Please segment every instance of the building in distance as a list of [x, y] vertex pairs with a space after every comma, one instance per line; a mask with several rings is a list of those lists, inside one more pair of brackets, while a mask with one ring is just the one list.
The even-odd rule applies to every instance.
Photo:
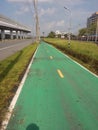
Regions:
[[66, 32], [62, 31], [62, 32], [58, 30], [55, 32], [55, 36], [56, 38], [60, 38], [64, 39], [66, 34]]
[[98, 12], [96, 12], [90, 16], [87, 20], [87, 28], [88, 28], [93, 24], [97, 24], [98, 16]]

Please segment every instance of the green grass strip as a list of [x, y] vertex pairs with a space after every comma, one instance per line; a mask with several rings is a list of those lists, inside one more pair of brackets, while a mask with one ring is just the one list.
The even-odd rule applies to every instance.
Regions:
[[30, 45], [22, 50], [18, 52], [6, 59], [0, 62], [0, 125], [4, 117], [5, 113], [8, 109], [8, 107], [13, 97], [14, 96], [20, 82], [27, 67], [36, 49], [38, 45], [37, 43], [34, 43]]
[[98, 45], [94, 44], [96, 43], [91, 42], [87, 42], [81, 41], [71, 40], [70, 47], [68, 44], [68, 40], [61, 39], [55, 38], [46, 38], [45, 41], [53, 45], [57, 48], [59, 49], [66, 54], [67, 54], [73, 58], [81, 64], [82, 62], [82, 66], [83, 65], [93, 72], [97, 74], [98, 74]]

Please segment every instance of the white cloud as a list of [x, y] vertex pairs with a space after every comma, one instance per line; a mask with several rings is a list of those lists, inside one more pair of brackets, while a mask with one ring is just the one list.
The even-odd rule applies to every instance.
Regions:
[[56, 21], [46, 22], [43, 24], [41, 24], [41, 29], [40, 27], [41, 31], [40, 29], [41, 34], [43, 32], [45, 32], [45, 35], [49, 35], [47, 34], [51, 31], [61, 30], [59, 31], [66, 31], [64, 28], [65, 23], [64, 22], [63, 20], [59, 20], [61, 21]]
[[65, 25], [64, 20], [59, 20], [61, 21], [53, 21], [45, 23], [43, 23], [45, 24], [40, 27], [44, 30], [47, 28], [47, 31], [52, 30], [55, 28], [56, 28], [56, 29], [60, 27], [64, 27], [64, 23]]
[[40, 16], [47, 15], [53, 15], [55, 12], [55, 8], [50, 8], [44, 9], [42, 7], [39, 13], [40, 13]]
[[16, 10], [16, 14], [20, 15], [25, 13], [29, 12], [29, 8], [26, 6], [22, 6], [17, 12]]
[[[73, 0], [75, 1], [71, 0], [61, 0], [63, 1], [58, 0], [54, 1], [56, 0], [36, 0], [39, 2], [57, 2], [62, 4], [67, 3], [73, 4], [73, 3], [77, 4], [78, 3], [83, 2], [83, 0]], [[27, 0], [8, 0], [6, 1], [13, 2], [26, 2]], [[33, 0], [29, 0], [28, 1], [32, 1]]]
[[[70, 9], [71, 9], [72, 14], [72, 18], [71, 23], [73, 33], [75, 29], [76, 32], [77, 31], [79, 27], [80, 24], [82, 28], [84, 26], [86, 26], [87, 17], [89, 17], [91, 13], [92, 15], [93, 10], [97, 8], [96, 5], [96, 1], [98, 0], [94, 0], [94, 2], [92, 2], [94, 4], [93, 6], [88, 4], [91, 3], [91, 1], [91, 0], [59, 0], [38, 0], [38, 8], [39, 16], [40, 26], [42, 30], [43, 31], [48, 32], [52, 30], [59, 29], [63, 30], [64, 29], [65, 31], [68, 30], [69, 26], [70, 16], [68, 11], [64, 10], [64, 6]], [[18, 5], [16, 14], [20, 15], [24, 13], [29, 12], [28, 14], [30, 15], [31, 12], [30, 11], [34, 12], [33, 4], [33, 0], [6, 0], [6, 1], [15, 3]], [[31, 17], [30, 21], [32, 19]], [[27, 19], [24, 20], [27, 21]], [[22, 6], [24, 5], [25, 7]], [[21, 18], [22, 19], [23, 15]], [[31, 11], [30, 9], [31, 7]], [[20, 4], [17, 4], [18, 3]], [[21, 9], [18, 9], [19, 8]]]
[[51, 29], [55, 27], [63, 27], [64, 25], [64, 20], [59, 20], [61, 21], [57, 21], [49, 22], [48, 25], [49, 29]]
[[26, 0], [6, 0], [9, 2], [26, 2]]
[[[9, 2], [27, 2], [27, 0], [6, 0]], [[52, 0], [38, 0], [38, 2], [50, 2], [54, 0]], [[28, 0], [28, 2], [32, 2], [34, 0]]]
[[52, 2], [54, 0], [38, 0], [38, 2]]
[[59, 27], [64, 26], [64, 20], [63, 20], [56, 22], [56, 26]]
[[[55, 2], [59, 4], [59, 5], [72, 7], [73, 6], [81, 4], [85, 1], [83, 0], [62, 0], [62, 2], [59, 0], [58, 0]], [[54, 0], [53, 0], [54, 2], [56, 1]]]

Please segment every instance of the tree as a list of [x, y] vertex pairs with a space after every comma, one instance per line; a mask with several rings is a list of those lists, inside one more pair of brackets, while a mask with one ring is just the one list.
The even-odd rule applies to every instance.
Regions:
[[91, 34], [89, 35], [95, 34], [96, 30], [96, 24], [94, 22], [93, 25], [92, 23], [88, 29], [88, 34]]
[[79, 30], [79, 36], [82, 36], [87, 34], [87, 28], [83, 28]]
[[51, 31], [48, 36], [48, 37], [53, 38], [55, 37], [55, 32]]
[[86, 35], [90, 35], [95, 34], [96, 30], [96, 24], [95, 23], [91, 24], [88, 28], [83, 28], [79, 30], [79, 34], [77, 35], [81, 36]]

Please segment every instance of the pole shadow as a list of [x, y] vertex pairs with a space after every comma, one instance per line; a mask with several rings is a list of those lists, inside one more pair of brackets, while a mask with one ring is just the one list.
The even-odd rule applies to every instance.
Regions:
[[20, 51], [16, 58], [13, 60], [9, 60], [9, 64], [8, 65], [2, 73], [0, 73], [0, 82], [4, 81], [3, 80], [13, 67], [18, 61], [21, 56], [23, 52], [24, 51]]
[[33, 124], [28, 125], [26, 129], [27, 130], [39, 130], [39, 128], [36, 124], [32, 123]]

